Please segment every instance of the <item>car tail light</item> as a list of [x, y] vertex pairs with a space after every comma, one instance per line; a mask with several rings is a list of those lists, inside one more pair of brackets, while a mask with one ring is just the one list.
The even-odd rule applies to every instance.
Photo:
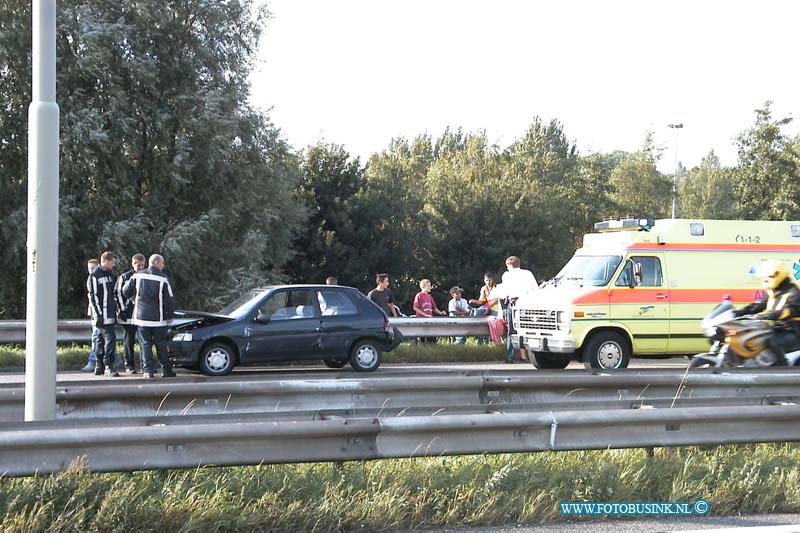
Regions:
[[726, 332], [726, 336], [731, 337], [731, 336], [735, 336], [737, 335], [737, 331], [735, 330], [727, 330]]
[[384, 323], [384, 324], [383, 328], [385, 332], [390, 332], [391, 330], [390, 325], [388, 320], [387, 319]]

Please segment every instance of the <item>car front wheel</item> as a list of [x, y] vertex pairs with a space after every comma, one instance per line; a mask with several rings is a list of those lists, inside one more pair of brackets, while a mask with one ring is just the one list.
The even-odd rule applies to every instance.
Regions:
[[381, 352], [377, 344], [372, 341], [360, 341], [353, 346], [350, 356], [350, 363], [353, 369], [360, 372], [368, 372], [376, 370], [379, 366], [381, 362]]
[[213, 343], [203, 348], [198, 363], [200, 369], [204, 374], [212, 376], [220, 376], [229, 374], [235, 366], [235, 355], [231, 346], [225, 343]]

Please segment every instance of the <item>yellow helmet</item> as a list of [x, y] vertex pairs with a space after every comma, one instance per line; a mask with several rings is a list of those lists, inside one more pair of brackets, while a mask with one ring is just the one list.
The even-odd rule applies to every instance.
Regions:
[[787, 267], [782, 261], [774, 260], [769, 260], [762, 263], [758, 270], [758, 275], [763, 278], [763, 285], [765, 289], [774, 289], [780, 285], [784, 280], [788, 278], [789, 274]]

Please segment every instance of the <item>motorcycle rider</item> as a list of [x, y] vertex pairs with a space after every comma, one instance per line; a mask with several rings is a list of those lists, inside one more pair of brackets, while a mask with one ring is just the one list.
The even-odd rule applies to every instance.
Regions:
[[785, 263], [777, 260], [767, 260], [759, 267], [758, 274], [763, 277], [763, 284], [766, 291], [762, 297], [741, 309], [734, 312], [735, 316], [758, 314], [759, 318], [774, 321], [773, 333], [767, 341], [767, 345], [772, 353], [766, 351], [758, 356], [763, 363], [778, 366], [786, 366], [785, 354], [800, 345], [800, 290], [791, 279]]

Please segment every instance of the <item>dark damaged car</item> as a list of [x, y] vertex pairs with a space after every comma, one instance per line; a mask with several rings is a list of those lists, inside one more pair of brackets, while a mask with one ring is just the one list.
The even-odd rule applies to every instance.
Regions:
[[377, 370], [381, 362], [382, 353], [391, 350], [400, 342], [401, 334], [390, 326], [386, 313], [354, 288], [322, 285], [288, 285], [265, 287], [249, 291], [217, 313], [178, 311], [170, 326], [168, 352], [175, 365], [197, 369], [210, 376], [228, 375], [235, 366], [285, 361], [300, 361], [321, 360], [330, 368], [340, 368], [349, 363], [354, 370], [365, 372]]

